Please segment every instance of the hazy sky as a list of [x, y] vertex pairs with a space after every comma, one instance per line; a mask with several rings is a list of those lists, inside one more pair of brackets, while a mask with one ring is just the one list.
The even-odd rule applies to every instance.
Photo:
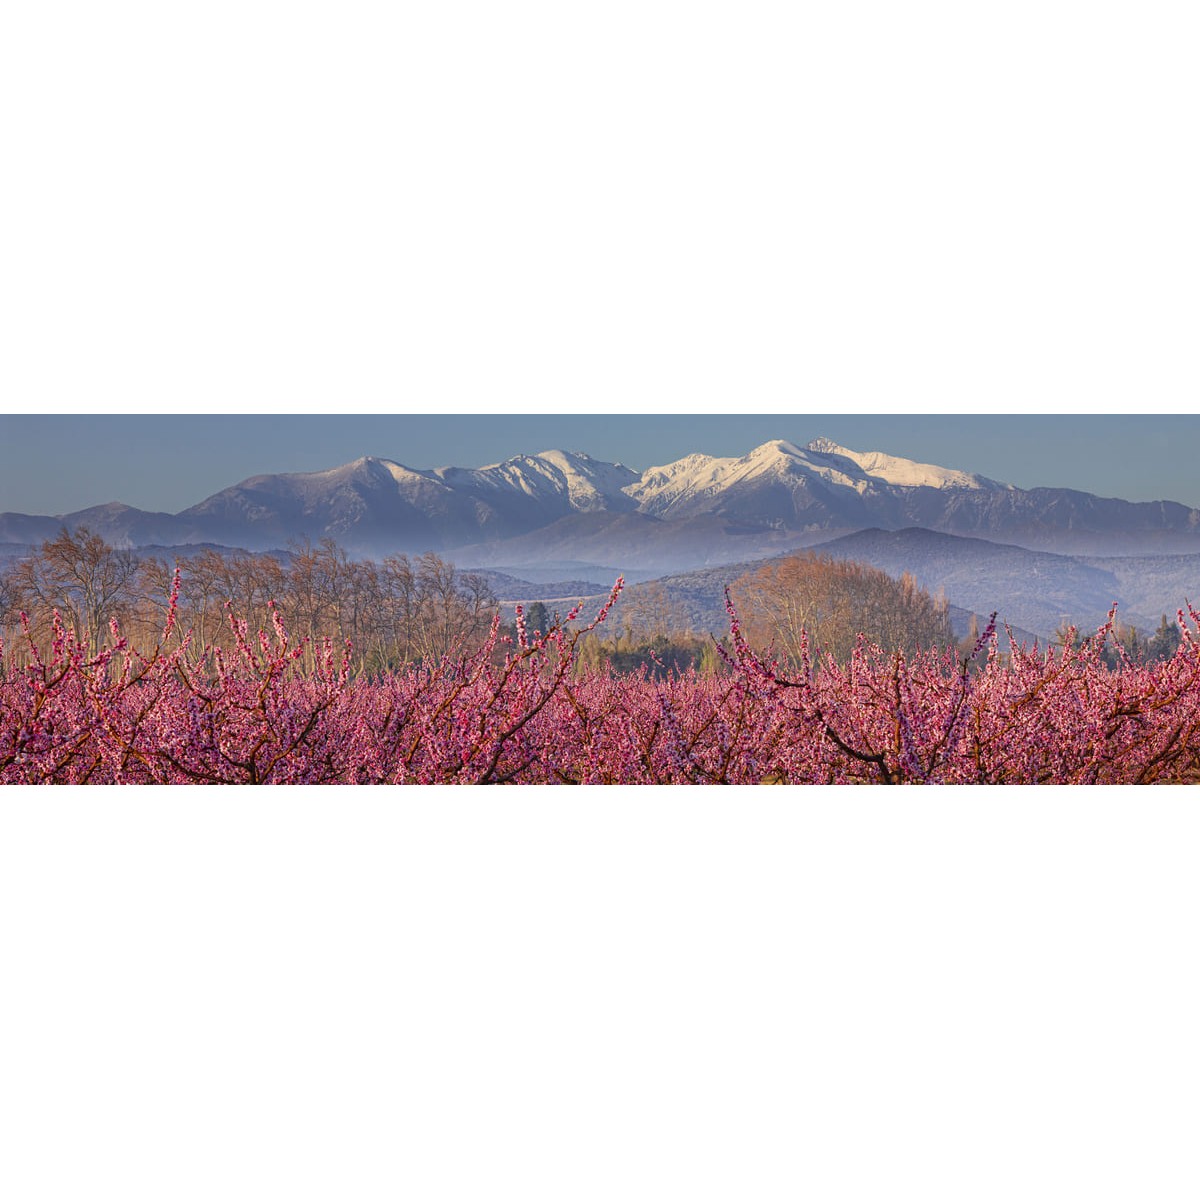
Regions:
[[253, 474], [325, 469], [369, 453], [418, 468], [446, 465], [480, 466], [520, 453], [555, 448], [578, 450], [641, 470], [695, 452], [736, 457], [775, 437], [803, 444], [820, 435], [857, 450], [876, 450], [982, 474], [1022, 487], [1061, 486], [1134, 500], [1169, 499], [1200, 508], [1200, 417], [1180, 415], [1119, 416], [775, 415], [426, 415], [0, 416], [0, 510], [57, 515], [115, 499], [150, 511], [177, 511]]

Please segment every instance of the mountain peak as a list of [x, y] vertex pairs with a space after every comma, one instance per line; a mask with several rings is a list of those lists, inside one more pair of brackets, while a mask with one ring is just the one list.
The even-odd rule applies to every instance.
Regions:
[[836, 454], [846, 457], [853, 453], [832, 440], [822, 437], [817, 437], [809, 442], [804, 448], [808, 452], [823, 454]]
[[758, 459], [776, 457], [782, 455], [790, 457], [802, 456], [802, 451], [794, 444], [786, 440], [780, 439], [774, 439], [757, 447], [744, 457], [748, 459]]

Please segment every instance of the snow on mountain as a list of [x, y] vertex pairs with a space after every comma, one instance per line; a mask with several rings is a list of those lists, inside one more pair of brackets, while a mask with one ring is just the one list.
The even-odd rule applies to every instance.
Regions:
[[620, 490], [639, 477], [630, 468], [593, 459], [584, 454], [552, 450], [533, 455], [522, 455], [482, 468], [415, 469], [389, 459], [366, 456], [322, 471], [256, 476], [219, 492], [180, 514], [188, 526], [180, 540], [208, 539], [230, 542], [241, 528], [252, 546], [280, 545], [293, 538], [331, 536], [352, 549], [385, 548], [389, 550], [442, 549], [470, 542], [518, 536], [577, 511], [629, 511], [636, 504]]
[[[820, 438], [803, 449], [786, 440], [770, 440], [741, 457], [724, 459], [696, 453], [664, 466], [650, 467], [639, 481], [624, 490], [639, 502], [640, 510], [661, 515], [683, 511], [694, 512], [748, 490], [781, 486], [792, 493], [805, 490], [815, 481], [827, 489], [843, 490], [848, 501], [876, 490], [878, 482], [896, 482], [883, 477], [882, 464], [896, 477], [902, 474], [916, 486], [944, 486], [943, 479], [975, 479], [960, 472], [950, 472], [880, 455], [856, 455]], [[803, 497], [801, 507], [810, 507], [811, 500]]]
[[443, 487], [424, 472], [414, 471], [390, 460], [364, 456], [351, 462], [320, 471], [297, 473], [284, 473], [253, 476], [218, 492], [180, 514], [184, 517], [205, 518], [234, 516], [250, 521], [275, 519], [283, 513], [308, 512], [327, 504], [357, 496], [361, 500], [397, 492], [398, 488], [428, 490]]
[[620, 463], [606, 463], [581, 452], [566, 452], [559, 450], [546, 450], [535, 456], [557, 469], [565, 480], [572, 508], [578, 511], [591, 511], [605, 509], [624, 509], [632, 507], [623, 490], [640, 477], [638, 473]]
[[807, 444], [806, 450], [823, 458], [848, 459], [867, 475], [892, 485], [906, 487], [989, 489], [1003, 488], [1007, 486], [978, 475], [894, 456], [877, 451], [859, 452], [848, 449], [824, 438], [817, 438]]
[[649, 468], [638, 481], [624, 490], [637, 501], [641, 511], [661, 515], [682, 510], [699, 511], [732, 490], [757, 483], [784, 482], [794, 487], [804, 475], [816, 475], [836, 485], [857, 489], [857, 481], [831, 465], [814, 461], [804, 452], [788, 441], [774, 439], [741, 456], [724, 458], [694, 453], [672, 463]]
[[603, 462], [583, 453], [552, 449], [531, 455], [520, 455], [501, 462], [478, 468], [441, 467], [429, 473], [451, 487], [478, 491], [493, 498], [506, 494], [509, 500], [523, 497], [554, 506], [558, 516], [574, 511], [627, 511], [635, 506], [621, 490], [639, 478], [638, 474], [623, 465]]

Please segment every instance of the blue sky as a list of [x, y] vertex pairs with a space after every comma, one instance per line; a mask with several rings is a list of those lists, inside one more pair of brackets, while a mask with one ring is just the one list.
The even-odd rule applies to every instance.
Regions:
[[555, 448], [576, 449], [641, 470], [694, 452], [737, 456], [774, 437], [802, 444], [821, 435], [858, 450], [877, 450], [983, 474], [1021, 487], [1060, 486], [1135, 500], [1168, 499], [1200, 507], [1200, 417], [1181, 415], [801, 415], [776, 413], [759, 415], [366, 415], [0, 416], [0, 511], [59, 514], [116, 499], [152, 511], [178, 511], [251, 474], [319, 470], [371, 453], [418, 468], [448, 465], [478, 466], [520, 453]]

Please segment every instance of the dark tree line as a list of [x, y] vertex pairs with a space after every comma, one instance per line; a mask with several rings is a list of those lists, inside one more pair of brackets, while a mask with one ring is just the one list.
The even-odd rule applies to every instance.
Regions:
[[[1151, 662], [1169, 659], [1175, 655], [1182, 639], [1180, 625], [1163, 614], [1159, 626], [1149, 637], [1136, 628], [1118, 622], [1099, 653], [1101, 662], [1111, 669], [1119, 669], [1124, 658], [1134, 662]], [[1078, 651], [1087, 639], [1079, 630], [1069, 626], [1058, 629], [1055, 644], [1061, 646], [1069, 645]]]

